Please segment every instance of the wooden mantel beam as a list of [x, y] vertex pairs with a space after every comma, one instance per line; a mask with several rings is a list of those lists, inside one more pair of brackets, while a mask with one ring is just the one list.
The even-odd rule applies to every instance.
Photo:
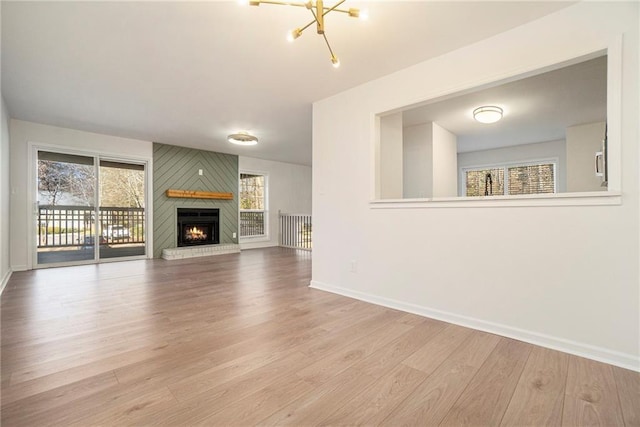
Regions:
[[229, 200], [233, 200], [233, 193], [218, 192], [200, 191], [181, 190], [171, 189], [167, 189], [166, 192], [166, 196], [172, 198], [180, 198], [203, 199], [210, 199]]

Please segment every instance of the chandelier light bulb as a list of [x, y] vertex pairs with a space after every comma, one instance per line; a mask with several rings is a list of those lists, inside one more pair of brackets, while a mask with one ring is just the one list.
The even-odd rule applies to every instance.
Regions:
[[332, 63], [334, 68], [338, 68], [340, 66], [340, 62], [338, 58], [334, 55], [331, 57], [331, 61]]
[[296, 28], [296, 29], [289, 31], [287, 35], [287, 39], [289, 42], [293, 42], [293, 41], [301, 36], [302, 32], [303, 31], [299, 28]]

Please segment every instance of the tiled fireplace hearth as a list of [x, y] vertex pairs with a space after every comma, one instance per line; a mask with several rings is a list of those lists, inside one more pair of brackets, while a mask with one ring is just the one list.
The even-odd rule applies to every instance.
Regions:
[[236, 253], [240, 253], [240, 246], [237, 244], [219, 244], [215, 245], [210, 245], [192, 246], [164, 249], [162, 251], [162, 258], [168, 260], [182, 259], [207, 256], [227, 254]]

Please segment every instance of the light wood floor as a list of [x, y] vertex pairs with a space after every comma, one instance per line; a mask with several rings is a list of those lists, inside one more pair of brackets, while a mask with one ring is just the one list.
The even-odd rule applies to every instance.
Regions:
[[137, 261], [14, 273], [1, 301], [2, 426], [185, 425], [477, 425], [640, 425], [640, 374], [505, 338], [396, 311], [308, 288], [311, 260], [309, 253], [274, 248], [213, 257], [178, 261]]

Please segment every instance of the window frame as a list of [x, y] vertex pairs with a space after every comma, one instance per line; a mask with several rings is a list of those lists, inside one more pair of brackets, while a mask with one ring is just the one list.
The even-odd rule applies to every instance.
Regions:
[[[545, 195], [558, 194], [558, 170], [559, 158], [542, 158], [540, 159], [531, 159], [520, 161], [501, 162], [483, 165], [459, 167], [458, 192], [458, 196], [467, 198], [488, 197], [502, 196], [513, 197], [519, 195], [514, 195], [508, 194], [509, 184], [509, 176], [508, 172], [510, 168], [517, 167], [536, 166], [540, 165], [553, 164], [554, 189], [553, 193], [531, 193], [523, 196], [538, 195]], [[473, 171], [486, 170], [487, 169], [503, 169], [504, 173], [503, 194], [494, 194], [490, 196], [466, 196], [466, 172]]]
[[[249, 170], [241, 169], [238, 174], [238, 235], [239, 241], [266, 241], [270, 239], [269, 204], [269, 174], [263, 171]], [[263, 203], [264, 209], [241, 209], [242, 200], [241, 181], [243, 175], [253, 175], [262, 176], [264, 179]], [[244, 236], [241, 233], [241, 212], [263, 212], [263, 227], [264, 233], [252, 235]]]

